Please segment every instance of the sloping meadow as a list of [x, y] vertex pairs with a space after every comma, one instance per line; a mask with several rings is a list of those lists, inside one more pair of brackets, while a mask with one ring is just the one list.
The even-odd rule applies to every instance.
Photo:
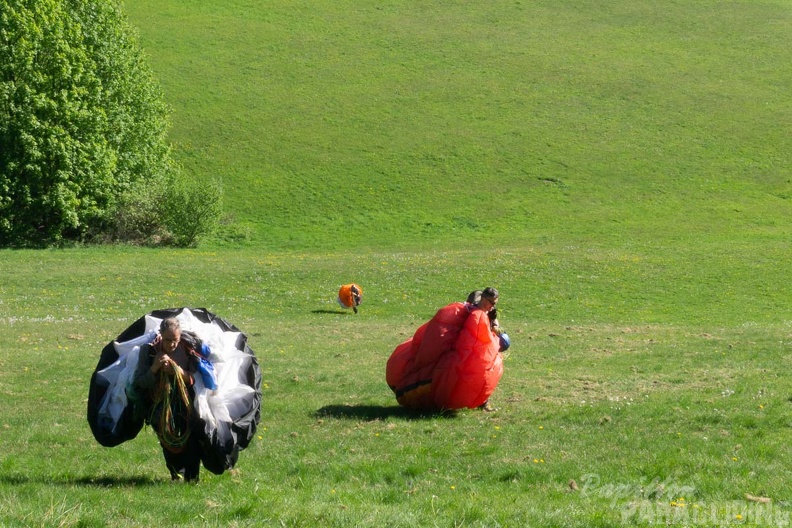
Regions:
[[366, 5], [351, 1], [291, 2], [184, 2], [133, 0], [125, 6], [172, 108], [174, 154], [195, 178], [222, 182], [228, 218], [220, 240], [273, 249], [387, 247], [448, 241], [506, 246], [558, 235], [619, 242], [689, 238], [709, 233], [729, 240], [733, 233], [785, 233], [792, 194], [789, 88], [789, 7], [784, 1], [754, 2], [543, 1], [539, 2], [390, 2]]

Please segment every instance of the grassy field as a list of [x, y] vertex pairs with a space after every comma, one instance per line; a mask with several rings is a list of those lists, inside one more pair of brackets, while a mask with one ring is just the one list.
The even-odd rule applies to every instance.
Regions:
[[174, 111], [172, 136], [186, 169], [200, 178], [222, 180], [234, 224], [226, 238], [272, 249], [324, 249], [482, 241], [533, 244], [547, 236], [616, 242], [683, 238], [692, 243], [700, 234], [724, 237], [787, 233], [792, 187], [790, 168], [792, 108], [788, 95], [791, 15], [788, 1], [650, 2], [646, 1], [436, 2], [394, 1], [367, 5], [347, 0], [292, 2], [127, 0], [127, 9]]
[[[351, 2], [127, 1], [126, 8], [174, 110], [172, 134], [181, 163], [199, 179], [222, 179], [229, 216], [223, 235], [197, 249], [176, 251], [117, 247], [0, 253], [0, 526], [480, 526], [783, 526], [792, 523], [791, 457], [792, 397], [787, 359], [792, 333], [789, 251], [792, 186], [789, 43], [792, 15], [788, 2], [388, 2], [367, 6]], [[135, 439], [110, 450], [95, 443], [85, 418], [88, 384], [102, 347], [140, 316], [156, 308], [203, 306], [245, 330], [263, 368], [264, 392], [260, 430], [234, 471], [217, 477], [204, 471], [199, 486], [171, 485], [154, 434], [147, 428]], [[447, 415], [413, 415], [400, 410], [384, 381], [385, 362], [393, 349], [440, 307], [488, 284], [501, 289], [500, 316], [513, 341], [491, 413], [467, 410]], [[358, 316], [340, 310], [334, 300], [339, 285], [353, 280], [365, 288], [365, 301]]]
[[[779, 278], [774, 265], [730, 266], [729, 287], [719, 292], [705, 291], [714, 278], [703, 255], [688, 262], [646, 253], [619, 254], [590, 247], [494, 252], [484, 269], [471, 252], [360, 253], [351, 267], [346, 254], [227, 251], [84, 250], [60, 252], [3, 252], [0, 351], [0, 524], [7, 526], [146, 526], [165, 519], [172, 525], [275, 526], [598, 526], [663, 524], [670, 518], [709, 525], [741, 520], [765, 526], [790, 517], [790, 375], [785, 367], [791, 324], [782, 305], [790, 292], [784, 283], [763, 290], [763, 277]], [[199, 487], [171, 485], [153, 433], [147, 428], [134, 440], [110, 450], [96, 444], [84, 419], [88, 380], [103, 346], [140, 315], [161, 306], [206, 306], [246, 331], [265, 372], [260, 431], [232, 473], [219, 476], [204, 473]], [[499, 412], [462, 411], [449, 416], [414, 416], [400, 410], [384, 381], [384, 363], [393, 349], [444, 303], [464, 297], [471, 285], [500, 285], [502, 319], [513, 340], [502, 381], [492, 400]], [[358, 316], [339, 310], [333, 298], [338, 284], [351, 276], [366, 286], [366, 300]], [[745, 495], [773, 499], [769, 505], [747, 501]]]

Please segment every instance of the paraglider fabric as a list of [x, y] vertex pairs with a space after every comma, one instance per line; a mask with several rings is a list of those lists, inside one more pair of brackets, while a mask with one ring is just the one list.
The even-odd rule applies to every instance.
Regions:
[[[94, 437], [103, 446], [112, 447], [136, 437], [143, 426], [145, 410], [131, 401], [129, 388], [137, 366], [140, 347], [153, 341], [162, 320], [169, 317], [177, 317], [182, 329], [193, 332], [201, 339], [208, 350], [202, 350], [202, 356], [208, 352], [206, 371], [195, 377], [195, 406], [199, 417], [205, 425], [199, 433], [202, 450], [202, 462], [209, 471], [219, 474], [235, 465], [239, 451], [248, 445], [254, 434], [260, 418], [261, 388], [261, 372], [255, 355], [247, 344], [247, 337], [239, 329], [204, 309], [179, 308], [154, 311], [136, 321], [112, 342], [105, 346], [90, 381], [87, 418]], [[216, 383], [216, 390], [209, 389], [203, 379]]]
[[198, 364], [198, 371], [200, 374], [204, 384], [207, 389], [214, 390], [218, 389], [216, 375], [214, 371], [214, 366], [210, 359], [211, 350], [206, 344], [202, 344], [199, 352], [200, 356]]
[[429, 410], [473, 408], [483, 405], [494, 391], [503, 373], [503, 368], [498, 337], [492, 331], [487, 313], [466, 303], [452, 303], [440, 309], [431, 320], [418, 328], [413, 337], [397, 346], [386, 364], [386, 381], [395, 394], [398, 402], [408, 408]]

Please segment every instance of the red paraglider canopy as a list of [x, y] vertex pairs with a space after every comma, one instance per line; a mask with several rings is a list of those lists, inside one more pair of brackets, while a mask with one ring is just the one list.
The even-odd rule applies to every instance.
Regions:
[[495, 390], [503, 372], [503, 367], [498, 336], [492, 331], [487, 313], [468, 303], [452, 303], [440, 309], [431, 320], [418, 328], [413, 337], [397, 346], [387, 362], [386, 371], [386, 380], [401, 405], [413, 409], [432, 410], [474, 408], [484, 404]]

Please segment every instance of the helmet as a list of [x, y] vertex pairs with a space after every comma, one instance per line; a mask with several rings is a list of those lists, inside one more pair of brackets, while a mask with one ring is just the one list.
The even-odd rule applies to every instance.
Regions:
[[503, 351], [507, 350], [510, 346], [511, 344], [510, 339], [507, 333], [503, 332], [505, 333], [500, 334], [499, 339], [500, 343], [500, 347], [499, 351]]

